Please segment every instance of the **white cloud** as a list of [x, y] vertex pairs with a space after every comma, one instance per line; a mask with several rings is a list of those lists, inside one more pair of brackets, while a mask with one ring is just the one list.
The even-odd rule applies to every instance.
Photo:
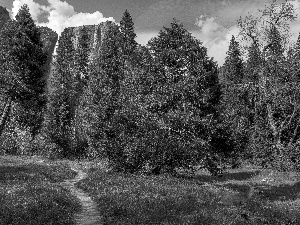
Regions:
[[195, 25], [199, 26], [201, 30], [197, 31], [192, 31], [192, 34], [197, 38], [202, 41], [205, 46], [207, 47], [209, 56], [214, 58], [218, 63], [220, 66], [224, 63], [226, 55], [226, 53], [228, 50], [230, 41], [232, 37], [232, 35], [237, 36], [239, 32], [237, 26], [233, 26], [228, 29], [217, 23], [213, 17], [206, 17], [202, 15], [200, 17], [196, 19], [196, 21]]
[[[112, 17], [105, 18], [101, 12], [97, 11], [93, 13], [81, 13], [83, 12], [77, 13], [74, 9], [74, 7], [65, 1], [57, 0], [48, 0], [48, 6], [38, 4], [32, 0], [14, 0], [13, 4], [12, 13], [14, 17], [18, 12], [19, 8], [24, 4], [28, 5], [33, 19], [36, 21], [37, 25], [42, 26], [46, 26], [57, 32], [59, 34], [67, 27], [72, 27], [86, 25], [92, 25], [107, 21], [107, 20], [115, 22], [114, 18]], [[41, 23], [39, 21], [39, 17], [45, 15], [46, 15], [47, 22]]]
[[293, 22], [292, 22], [290, 26], [292, 34], [292, 38], [291, 36], [292, 41], [296, 41], [300, 32], [300, 1], [298, 0], [294, 0], [296, 1], [289, 1], [289, 3], [290, 3], [294, 6], [295, 12], [295, 13], [297, 16], [296, 20]]
[[37, 3], [32, 0], [15, 0], [13, 3], [12, 14], [14, 18], [17, 14], [19, 10], [22, 5], [27, 4], [30, 10], [30, 13], [33, 19], [33, 20], [37, 21], [38, 20], [38, 16], [42, 13], [45, 7], [44, 7]]
[[151, 38], [159, 36], [158, 35], [158, 31], [149, 31], [145, 32], [145, 31], [138, 32], [138, 30], [136, 34], [137, 36], [135, 40], [138, 41], [136, 42], [142, 45], [146, 45]]

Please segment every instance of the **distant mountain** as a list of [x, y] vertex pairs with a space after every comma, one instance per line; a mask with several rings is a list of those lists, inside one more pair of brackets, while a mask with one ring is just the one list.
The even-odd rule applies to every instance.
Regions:
[[4, 7], [0, 6], [0, 30], [1, 30], [5, 23], [10, 19], [9, 12]]
[[[85, 25], [88, 31], [89, 38], [90, 54], [90, 59], [93, 59], [98, 57], [100, 48], [109, 23], [114, 23], [110, 21], [106, 21], [108, 22], [103, 22], [97, 25]], [[80, 37], [82, 32], [83, 26], [78, 26], [80, 27], [71, 27], [67, 28], [71, 38], [75, 48], [76, 50], [77, 48], [79, 38]]]
[[[106, 21], [108, 22], [103, 22], [97, 25], [84, 25], [87, 29], [88, 34], [89, 38], [89, 47], [90, 51], [89, 56], [89, 60], [91, 63], [94, 59], [99, 57], [101, 46], [106, 32], [110, 23], [114, 23], [110, 21]], [[67, 33], [67, 35], [62, 35], [61, 34], [60, 39], [65, 37], [66, 38], [71, 39], [75, 49], [79, 48], [78, 47], [78, 41], [82, 34], [83, 26], [79, 26], [77, 27], [70, 27], [66, 28], [63, 32]], [[51, 70], [55, 70], [54, 66], [51, 67], [50, 76], [48, 77], [48, 81], [51, 79], [52, 75]], [[50, 82], [48, 82], [48, 87], [47, 85], [48, 91], [50, 91], [51, 93], [52, 88]]]

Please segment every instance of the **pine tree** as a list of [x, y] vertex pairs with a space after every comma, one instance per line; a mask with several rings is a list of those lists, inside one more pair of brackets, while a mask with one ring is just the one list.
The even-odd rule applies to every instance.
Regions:
[[115, 111], [118, 107], [118, 98], [120, 91], [120, 81], [122, 78], [123, 73], [122, 58], [122, 51], [120, 51], [122, 44], [122, 37], [118, 26], [112, 23], [111, 23], [108, 30], [105, 35], [102, 46], [101, 53], [99, 61], [100, 69], [103, 73], [107, 74], [108, 78], [111, 82], [111, 87], [112, 95], [110, 100], [108, 102], [107, 117], [108, 121], [113, 115]]
[[230, 42], [229, 49], [227, 52], [227, 55], [225, 59], [224, 68], [224, 75], [226, 80], [235, 83], [240, 83], [244, 77], [243, 72], [243, 61], [241, 55], [240, 49], [238, 41], [236, 41], [234, 36], [232, 36], [232, 38]]
[[293, 81], [300, 81], [300, 69], [299, 71], [300, 65], [300, 33], [298, 36], [297, 42], [291, 47], [287, 53], [287, 59], [286, 59], [289, 70], [291, 74], [291, 79], [292, 77]]
[[300, 33], [299, 33], [296, 44], [294, 50], [294, 54], [293, 56], [295, 60], [300, 62]]
[[265, 54], [266, 60], [267, 75], [269, 79], [273, 79], [272, 84], [276, 79], [276, 81], [285, 82], [289, 80], [289, 77], [285, 76], [287, 75], [287, 70], [290, 68], [287, 68], [286, 60], [284, 55], [283, 38], [280, 33], [278, 29], [274, 26], [272, 26], [268, 34], [268, 47]]
[[[41, 40], [39, 31], [30, 15], [28, 5], [23, 5], [16, 16], [16, 20], [9, 21], [3, 29], [0, 35], [0, 80], [5, 94], [8, 98], [6, 104], [0, 123], [0, 134], [2, 133], [4, 126], [9, 114], [12, 101], [20, 101], [26, 108], [26, 104], [34, 99], [39, 101], [45, 90], [45, 82], [43, 79], [44, 74], [43, 73], [42, 66], [46, 63], [47, 57], [42, 48], [43, 46]], [[44, 101], [40, 101], [41, 105]]]
[[284, 50], [282, 44], [282, 38], [278, 29], [274, 26], [272, 26], [269, 32], [268, 37], [270, 45], [268, 49], [268, 53], [267, 57], [282, 57], [284, 52]]
[[78, 45], [75, 54], [75, 61], [76, 79], [79, 81], [85, 81], [84, 83], [86, 83], [87, 78], [88, 80], [88, 65], [90, 48], [89, 44], [90, 40], [88, 30], [86, 26], [83, 26], [83, 27], [81, 30], [78, 42]]
[[131, 56], [137, 45], [137, 42], [135, 41], [136, 35], [134, 31], [134, 24], [132, 20], [131, 16], [127, 10], [127, 8], [123, 15], [122, 19], [120, 22], [120, 26], [121, 32], [124, 38], [124, 42], [123, 51], [125, 56]]
[[67, 28], [62, 33], [60, 37], [58, 42], [59, 44], [56, 51], [57, 53], [56, 57], [53, 63], [55, 69], [50, 80], [51, 86], [48, 96], [47, 110], [45, 118], [45, 123], [46, 133], [50, 140], [55, 143], [64, 150], [63, 153], [65, 157], [71, 153], [70, 134], [71, 127], [74, 116], [75, 111], [74, 86], [75, 77], [74, 76], [74, 59], [75, 51], [73, 43], [72, 44], [71, 34]]
[[74, 58], [75, 52], [74, 45], [71, 38], [71, 34], [70, 34], [68, 29], [65, 29], [62, 33], [58, 41], [58, 47], [56, 51], [57, 53], [54, 64], [55, 70], [56, 71], [55, 75], [57, 75], [57, 76], [54, 83], [51, 84], [55, 87], [52, 88], [54, 88], [58, 86], [64, 86], [69, 89], [71, 88], [70, 86], [72, 83], [74, 79]]
[[121, 154], [123, 148], [119, 145], [118, 138], [121, 134], [118, 130], [118, 124], [114, 122], [117, 120], [117, 112], [121, 109], [122, 105], [120, 98], [121, 85], [120, 84], [124, 76], [123, 68], [122, 49], [123, 38], [122, 37], [119, 26], [111, 22], [107, 23], [108, 28], [104, 36], [99, 59], [93, 62], [90, 66], [88, 86], [83, 95], [82, 98], [87, 100], [87, 104], [81, 103], [80, 110], [85, 110], [82, 120], [84, 125], [89, 127], [87, 132], [91, 143], [102, 143], [98, 150], [104, 149], [106, 155], [111, 161], [120, 165], [119, 161], [123, 160]]
[[249, 81], [257, 83], [259, 79], [258, 74], [262, 61], [261, 54], [259, 49], [256, 43], [253, 42], [250, 47], [248, 51], [248, 57], [246, 65], [245, 73], [245, 77], [247, 81]]

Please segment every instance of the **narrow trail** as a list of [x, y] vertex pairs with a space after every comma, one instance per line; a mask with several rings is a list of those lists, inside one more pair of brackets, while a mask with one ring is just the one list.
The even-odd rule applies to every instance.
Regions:
[[80, 201], [82, 205], [82, 211], [75, 215], [75, 218], [76, 224], [81, 225], [99, 225], [103, 224], [101, 220], [100, 212], [98, 211], [96, 203], [92, 200], [90, 196], [82, 190], [76, 187], [75, 184], [81, 180], [87, 177], [87, 173], [86, 173], [81, 169], [73, 165], [70, 165], [71, 169], [77, 172], [77, 176], [73, 179], [64, 181], [65, 182], [58, 183], [62, 186], [70, 190], [73, 195], [77, 197]]

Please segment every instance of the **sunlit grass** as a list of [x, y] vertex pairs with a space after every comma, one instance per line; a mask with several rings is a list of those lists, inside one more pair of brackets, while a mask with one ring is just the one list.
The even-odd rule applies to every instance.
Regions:
[[38, 165], [34, 164], [20, 165], [11, 163], [11, 165], [0, 165], [0, 224], [6, 225], [11, 224], [34, 224], [38, 225], [45, 224], [74, 224], [73, 217], [74, 213], [80, 210], [80, 202], [68, 191], [54, 183], [73, 178], [76, 174], [65, 166], [57, 165]]
[[[101, 168], [90, 173], [88, 178], [78, 183], [78, 187], [82, 188], [90, 193], [94, 198], [98, 205], [101, 214], [107, 224], [214, 224], [300, 224], [300, 218], [299, 213], [295, 213], [295, 210], [286, 209], [270, 204], [270, 199], [266, 198], [258, 192], [253, 197], [241, 205], [233, 204], [222, 204], [221, 199], [225, 196], [236, 195], [243, 192], [242, 186], [245, 185], [242, 180], [233, 185], [229, 185], [233, 180], [220, 179], [219, 182], [213, 180], [205, 185], [200, 185], [199, 179], [205, 178], [199, 176], [193, 179], [176, 178], [164, 175], [160, 176], [125, 175], [120, 173], [110, 172], [106, 172]], [[284, 205], [284, 200], [280, 202]], [[206, 181], [209, 179], [205, 177]]]

